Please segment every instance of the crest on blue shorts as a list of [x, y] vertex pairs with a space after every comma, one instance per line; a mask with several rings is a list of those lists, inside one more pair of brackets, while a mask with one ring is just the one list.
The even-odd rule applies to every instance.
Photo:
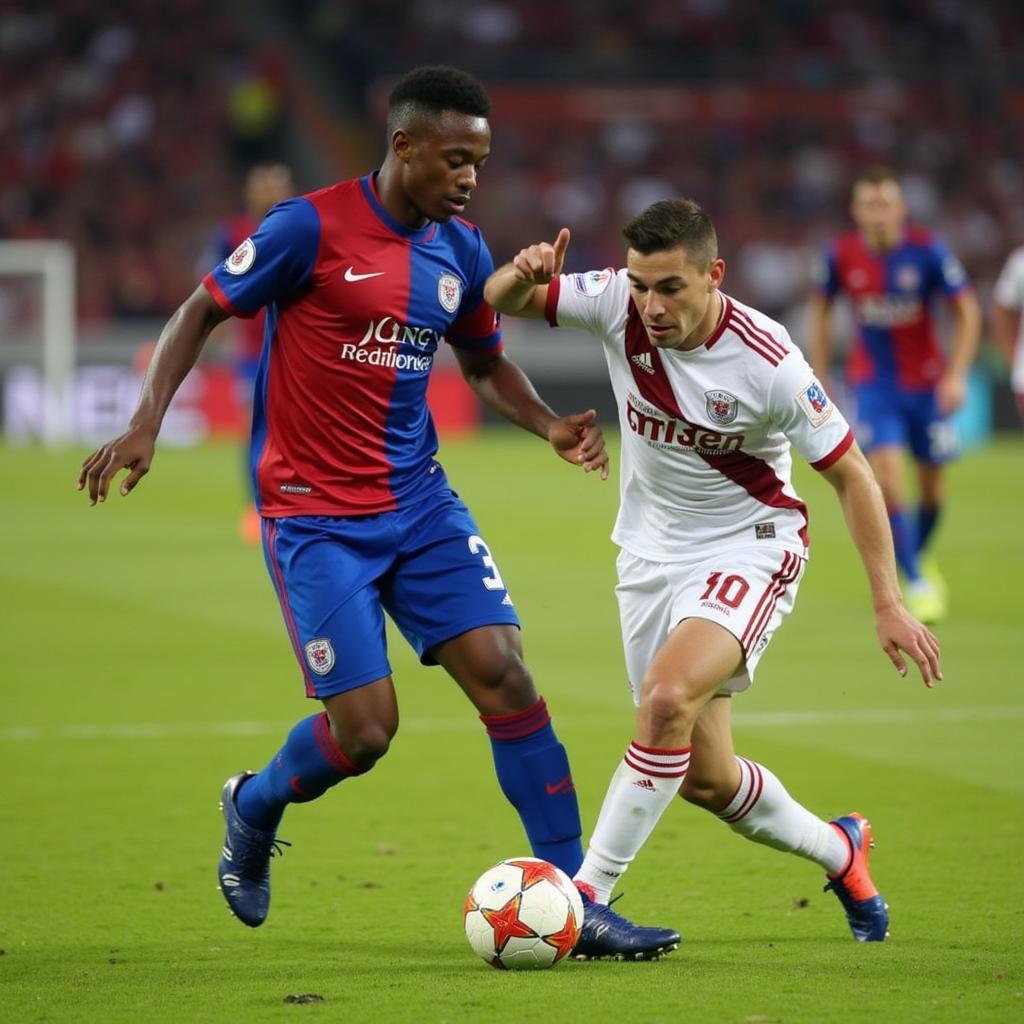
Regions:
[[335, 663], [335, 655], [332, 644], [328, 638], [316, 638], [306, 643], [304, 649], [307, 662], [311, 670], [318, 675], [323, 676], [330, 672]]

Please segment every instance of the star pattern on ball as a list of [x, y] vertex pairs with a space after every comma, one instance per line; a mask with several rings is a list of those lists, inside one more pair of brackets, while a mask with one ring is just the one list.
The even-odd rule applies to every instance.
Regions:
[[575, 946], [579, 938], [580, 929], [577, 924], [571, 907], [568, 907], [566, 920], [562, 928], [557, 932], [543, 937], [543, 941], [556, 949], [555, 964], [569, 954]]
[[464, 918], [469, 914], [479, 908], [472, 890], [470, 890], [466, 897], [463, 908], [463, 914]]
[[545, 861], [523, 859], [525, 860], [512, 860], [508, 862], [521, 869], [523, 873], [522, 889], [525, 890], [538, 883], [545, 880], [551, 882], [555, 887], [560, 889], [563, 883], [559, 877], [557, 867]]
[[538, 938], [537, 933], [519, 918], [522, 894], [518, 893], [499, 909], [481, 908], [481, 912], [493, 929], [494, 937], [494, 950], [499, 954], [503, 951], [509, 940], [514, 937], [529, 938]]

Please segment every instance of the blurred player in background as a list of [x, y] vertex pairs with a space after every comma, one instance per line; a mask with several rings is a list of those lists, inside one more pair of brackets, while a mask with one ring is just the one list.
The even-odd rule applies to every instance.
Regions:
[[[714, 814], [745, 838], [810, 859], [821, 866], [845, 909], [853, 935], [860, 941], [882, 941], [887, 934], [888, 911], [868, 872], [869, 823], [856, 813], [825, 822], [797, 803], [768, 768], [733, 752], [730, 696], [751, 686], [758, 661], [793, 605], [808, 553], [807, 510], [790, 481], [791, 445], [833, 485], [869, 580], [879, 642], [901, 674], [907, 672], [901, 650], [913, 657], [927, 686], [940, 676], [938, 641], [903, 608], [884, 501], [848, 426], [782, 325], [720, 292], [725, 267], [710, 218], [690, 199], [657, 202], [625, 226], [626, 269], [561, 275], [569, 231], [564, 228], [555, 242], [529, 246], [489, 278], [484, 297], [501, 313], [547, 319], [551, 325], [581, 328], [601, 338], [618, 407], [622, 437], [620, 507], [612, 538], [619, 547], [617, 593], [629, 681], [638, 710], [635, 738], [612, 779], [577, 882], [589, 901], [602, 907], [676, 794]], [[576, 955], [605, 955], [607, 934], [629, 931], [593, 912], [585, 921]], [[650, 951], [637, 935], [636, 950], [641, 957]]]
[[993, 295], [993, 329], [995, 341], [1011, 372], [1011, 383], [1022, 424], [1024, 424], [1024, 315], [1024, 246], [1011, 253], [998, 278]]
[[[907, 213], [898, 178], [889, 169], [877, 168], [863, 173], [853, 184], [851, 213], [858, 230], [837, 238], [826, 251], [819, 290], [810, 299], [809, 345], [816, 374], [827, 385], [832, 360], [830, 304], [841, 290], [851, 298], [858, 329], [847, 363], [847, 375], [856, 395], [858, 432], [883, 494], [893, 534], [897, 562], [905, 578], [908, 607], [922, 622], [938, 622], [946, 615], [945, 585], [927, 551], [945, 499], [944, 464], [956, 454], [957, 440], [949, 416], [966, 401], [966, 379], [979, 342], [980, 311], [961, 264], [942, 243], [923, 230], [906, 226]], [[939, 348], [930, 303], [938, 295], [948, 298], [954, 320], [948, 361]], [[908, 511], [904, 477], [904, 450], [908, 447], [917, 465], [919, 502], [915, 516]]]
[[[386, 650], [385, 609], [425, 664], [441, 664], [472, 701], [487, 729], [500, 786], [519, 814], [534, 854], [574, 874], [582, 858], [577, 800], [569, 762], [523, 660], [517, 614], [488, 545], [436, 460], [437, 436], [425, 399], [428, 377], [441, 340], [451, 343], [465, 378], [479, 397], [508, 420], [544, 439], [568, 464], [607, 476], [607, 456], [594, 411], [560, 418], [540, 399], [523, 373], [504, 356], [498, 320], [481, 293], [494, 263], [478, 229], [461, 218], [490, 150], [489, 98], [478, 80], [452, 67], [426, 67], [404, 76], [389, 98], [387, 155], [380, 170], [279, 204], [227, 260], [217, 266], [165, 325], [129, 430], [85, 459], [79, 480], [93, 503], [105, 500], [114, 475], [128, 468], [119, 492], [127, 496], [149, 470], [162, 417], [214, 326], [230, 316], [251, 317], [266, 306], [269, 342], [263, 347], [255, 391], [251, 461], [267, 563], [309, 697], [323, 701], [324, 711], [300, 721], [262, 771], [232, 775], [221, 793], [227, 832], [217, 873], [231, 912], [254, 928], [267, 918], [277, 828], [287, 804], [314, 800], [340, 781], [365, 773], [386, 753], [398, 726], [398, 707]], [[243, 689], [238, 711], [248, 717], [249, 703]]]
[[[247, 174], [244, 182], [245, 212], [229, 218], [219, 226], [211, 243], [203, 255], [200, 273], [204, 273], [216, 263], [226, 260], [258, 227], [261, 220], [273, 206], [294, 195], [295, 189], [290, 169], [282, 163], [254, 165]], [[246, 413], [247, 422], [251, 421], [253, 391], [264, 339], [265, 314], [262, 309], [253, 317], [232, 320], [231, 340], [233, 347], [232, 367], [235, 374], [238, 401]], [[247, 486], [250, 490], [250, 502], [240, 521], [238, 532], [247, 543], [260, 544], [261, 521], [251, 489], [251, 475], [246, 473]]]

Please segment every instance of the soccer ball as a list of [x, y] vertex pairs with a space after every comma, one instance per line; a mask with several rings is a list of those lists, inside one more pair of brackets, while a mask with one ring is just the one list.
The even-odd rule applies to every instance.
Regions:
[[531, 969], [551, 967], [567, 956], [576, 944], [583, 921], [583, 904], [576, 886], [566, 874], [548, 862], [528, 856], [502, 861], [482, 874], [469, 891], [463, 909], [465, 932], [472, 948], [480, 957], [498, 969]]

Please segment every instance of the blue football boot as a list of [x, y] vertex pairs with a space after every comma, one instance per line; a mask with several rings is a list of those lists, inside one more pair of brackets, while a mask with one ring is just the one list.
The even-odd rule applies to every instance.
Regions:
[[836, 876], [829, 875], [824, 891], [834, 891], [843, 906], [854, 938], [862, 942], [884, 941], [888, 935], [889, 918], [887, 905], [875, 886], [868, 872], [868, 851], [874, 844], [869, 821], [859, 814], [854, 813], [833, 820], [829, 823], [850, 847], [850, 861], [844, 870]]
[[678, 932], [668, 929], [635, 925], [612, 910], [610, 906], [596, 903], [589, 885], [577, 883], [584, 905], [584, 919], [579, 938], [572, 954], [573, 958], [581, 961], [606, 958], [620, 960], [655, 960], [677, 948], [681, 940]]
[[257, 927], [263, 923], [269, 911], [270, 895], [270, 857], [283, 853], [279, 846], [291, 844], [276, 839], [274, 832], [263, 831], [247, 825], [239, 816], [234, 797], [242, 783], [255, 773], [242, 771], [228, 779], [223, 788], [220, 806], [226, 823], [226, 834], [218, 866], [220, 888], [232, 913], [248, 926]]

